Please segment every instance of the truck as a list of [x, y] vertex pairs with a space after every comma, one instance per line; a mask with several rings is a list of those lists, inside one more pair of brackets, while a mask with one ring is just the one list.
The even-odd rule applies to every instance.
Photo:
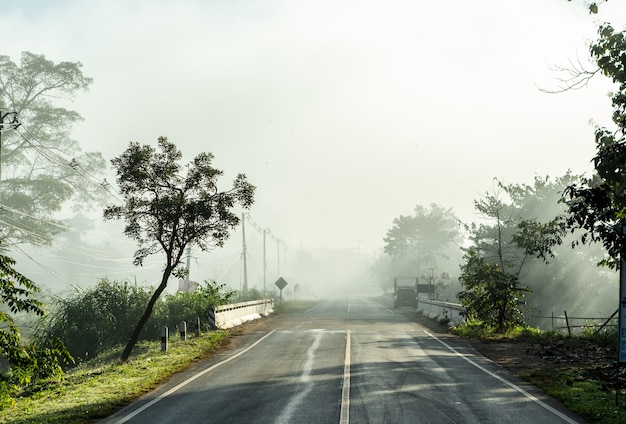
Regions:
[[394, 309], [401, 307], [410, 307], [416, 309], [417, 307], [417, 295], [418, 297], [417, 288], [417, 279], [415, 279], [415, 285], [402, 285], [398, 284], [398, 276], [394, 280], [393, 305]]

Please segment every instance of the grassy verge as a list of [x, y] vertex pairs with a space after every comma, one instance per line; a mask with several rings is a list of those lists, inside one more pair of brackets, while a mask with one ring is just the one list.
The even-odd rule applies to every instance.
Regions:
[[62, 380], [41, 381], [20, 393], [13, 406], [0, 411], [0, 422], [10, 424], [61, 423], [66, 424], [91, 422], [95, 419], [105, 417], [142, 395], [153, 389], [176, 373], [185, 369], [197, 361], [207, 358], [218, 348], [227, 342], [229, 333], [224, 331], [218, 331], [205, 334], [197, 338], [190, 338], [185, 342], [172, 340], [167, 352], [161, 352], [160, 342], [141, 343], [135, 347], [134, 354], [128, 362], [122, 363], [118, 360], [121, 350], [114, 350], [103, 354], [91, 361], [82, 364], [66, 373]]
[[[161, 352], [160, 342], [145, 342], [137, 344], [129, 361], [121, 363], [119, 359], [123, 347], [103, 353], [93, 360], [86, 362], [67, 372], [62, 379], [41, 381], [24, 389], [15, 399], [15, 404], [0, 411], [0, 424], [29, 424], [52, 423], [75, 424], [90, 423], [107, 416], [163, 383], [175, 374], [188, 368], [196, 362], [207, 358], [220, 347], [226, 344], [231, 336], [243, 331], [239, 326], [228, 331], [221, 331], [206, 333], [197, 338], [192, 336], [185, 342], [179, 341], [177, 337], [171, 337], [168, 352]], [[302, 311], [314, 306], [319, 301], [283, 301], [282, 305], [275, 306], [276, 313]]]
[[609, 389], [601, 382], [584, 377], [584, 369], [578, 368], [567, 368], [553, 371], [540, 371], [521, 374], [520, 377], [540, 388], [548, 395], [558, 400], [570, 410], [586, 418], [592, 424], [607, 424], [626, 423], [626, 412], [624, 404], [626, 399], [626, 392], [620, 393], [620, 407], [616, 403], [616, 390]]
[[[533, 368], [529, 366], [527, 370], [517, 372], [518, 376], [544, 391], [546, 394], [559, 401], [570, 410], [580, 415], [593, 424], [607, 424], [626, 423], [626, 381], [622, 381], [619, 396], [619, 406], [616, 397], [616, 382], [617, 370], [615, 366], [617, 333], [615, 329], [596, 333], [592, 328], [572, 337], [525, 327], [514, 328], [505, 334], [498, 334], [491, 328], [481, 326], [479, 322], [470, 322], [453, 329], [454, 333], [463, 337], [477, 339], [486, 342], [525, 342], [535, 346], [545, 346], [552, 355], [570, 354], [579, 359], [573, 365], [554, 367], [541, 367]], [[593, 357], [593, 353], [605, 351], [607, 355]]]

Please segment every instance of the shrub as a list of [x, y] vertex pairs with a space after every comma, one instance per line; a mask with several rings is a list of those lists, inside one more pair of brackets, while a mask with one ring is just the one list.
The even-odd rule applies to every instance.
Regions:
[[[35, 333], [35, 340], [40, 343], [55, 338], [65, 343], [71, 355], [79, 360], [85, 360], [95, 357], [102, 351], [127, 343], [132, 331], [142, 315], [151, 296], [152, 288], [140, 286], [128, 281], [111, 281], [103, 278], [92, 288], [85, 290], [78, 290], [70, 297], [63, 299], [56, 299], [53, 303], [51, 312], [37, 323]], [[237, 293], [226, 289], [225, 285], [205, 281], [194, 293], [179, 292], [168, 296], [156, 303], [153, 313], [143, 329], [140, 340], [158, 340], [161, 335], [161, 328], [166, 324], [171, 331], [183, 320], [194, 324], [196, 317], [200, 317], [204, 330], [208, 329], [207, 318], [210, 307], [228, 303]]]
[[111, 281], [102, 278], [94, 287], [83, 291], [78, 289], [74, 295], [64, 299], [57, 298], [53, 302], [50, 313], [38, 323], [35, 334], [36, 340], [43, 340], [53, 338], [57, 338], [65, 343], [71, 355], [78, 359], [84, 359], [97, 356], [100, 351], [126, 342], [134, 326], [141, 315], [150, 295], [148, 289], [126, 281]]
[[204, 280], [204, 284], [199, 285], [193, 293], [180, 292], [170, 295], [165, 296], [164, 300], [156, 305], [151, 319], [146, 326], [151, 328], [150, 333], [151, 336], [155, 328], [160, 338], [160, 328], [165, 325], [171, 330], [179, 326], [180, 321], [186, 321], [189, 329], [189, 325], [195, 323], [196, 317], [199, 317], [201, 322], [201, 329], [205, 331], [209, 330], [208, 321], [209, 308], [229, 303], [238, 293], [227, 289], [226, 285]]

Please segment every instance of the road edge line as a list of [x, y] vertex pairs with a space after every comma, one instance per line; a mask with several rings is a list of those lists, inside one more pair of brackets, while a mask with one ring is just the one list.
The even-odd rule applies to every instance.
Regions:
[[513, 383], [494, 373], [462, 354], [439, 338], [427, 331], [423, 331], [429, 336], [444, 346], [449, 350], [480, 370], [502, 382], [537, 404], [560, 418], [566, 422], [572, 424], [578, 424], [578, 422], [542, 401], [535, 396]]
[[225, 359], [198, 373], [177, 385], [134, 411], [126, 415], [119, 420], [114, 423], [116, 424], [122, 424], [133, 418], [166, 397], [174, 393], [180, 389], [198, 378], [224, 364], [244, 354], [253, 348], [275, 332], [275, 330], [273, 330], [243, 350], [232, 356]]

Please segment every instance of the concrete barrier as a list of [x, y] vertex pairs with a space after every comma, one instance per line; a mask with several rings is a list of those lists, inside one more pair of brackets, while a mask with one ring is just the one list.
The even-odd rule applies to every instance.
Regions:
[[417, 310], [422, 312], [426, 316], [432, 319], [440, 320], [444, 319], [448, 319], [450, 323], [456, 325], [464, 321], [464, 316], [461, 314], [465, 312], [465, 308], [461, 305], [457, 304], [427, 299], [420, 298], [418, 300], [418, 305]]
[[233, 304], [217, 306], [215, 309], [215, 323], [217, 328], [225, 329], [240, 325], [245, 322], [257, 319], [270, 314], [273, 312], [274, 304], [272, 299], [261, 299], [263, 300], [258, 300]]

